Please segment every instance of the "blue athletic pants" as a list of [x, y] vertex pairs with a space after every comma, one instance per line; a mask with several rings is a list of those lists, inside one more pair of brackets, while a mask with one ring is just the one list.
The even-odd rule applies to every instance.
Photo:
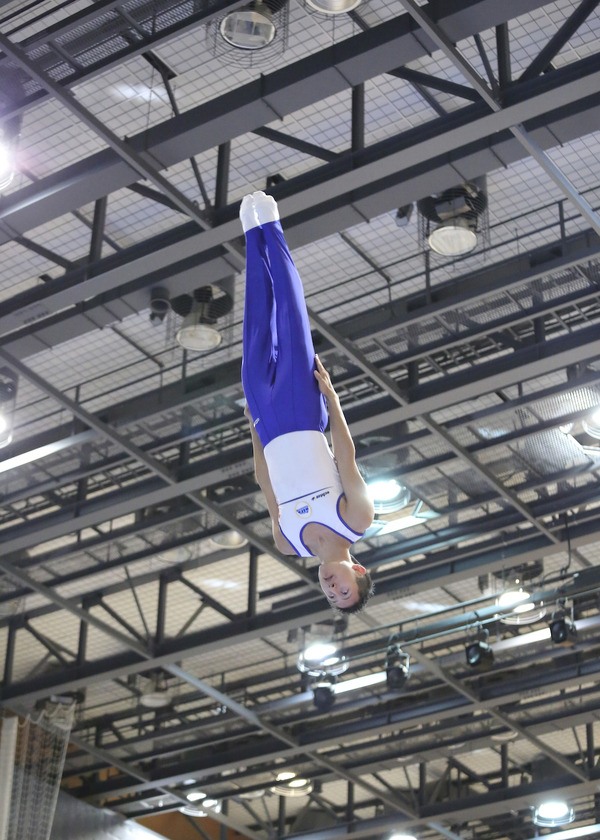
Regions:
[[263, 447], [278, 435], [300, 430], [325, 430], [328, 418], [325, 401], [314, 375], [314, 349], [301, 280], [286, 243], [280, 223], [276, 220], [246, 231], [246, 284], [243, 340], [242, 381], [247, 402]]

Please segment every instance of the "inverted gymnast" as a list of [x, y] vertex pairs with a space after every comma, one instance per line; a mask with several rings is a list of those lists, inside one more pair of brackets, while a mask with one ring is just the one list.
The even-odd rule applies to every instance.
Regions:
[[[355, 449], [341, 406], [329, 375], [314, 350], [302, 284], [283, 235], [276, 200], [260, 191], [243, 198], [239, 213], [246, 240], [246, 287], [243, 338], [242, 381], [247, 402], [246, 409], [252, 435], [256, 477], [268, 504], [276, 548], [283, 553], [319, 557], [319, 583], [332, 608], [349, 613], [360, 611], [373, 591], [370, 575], [351, 555], [348, 548], [362, 536], [373, 520], [373, 504], [356, 464]], [[332, 452], [324, 434], [329, 418]]]

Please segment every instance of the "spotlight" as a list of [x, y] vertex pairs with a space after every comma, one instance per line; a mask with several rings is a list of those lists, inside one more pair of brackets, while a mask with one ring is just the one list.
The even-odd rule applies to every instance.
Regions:
[[551, 800], [541, 804], [534, 809], [533, 821], [536, 825], [544, 827], [555, 827], [565, 825], [572, 822], [575, 818], [574, 809], [568, 805], [568, 803], [562, 800]]
[[409, 677], [410, 673], [410, 668], [409, 655], [402, 652], [398, 644], [393, 644], [388, 647], [386, 655], [386, 678], [387, 686], [390, 691], [401, 691]]
[[560, 644], [566, 646], [570, 646], [575, 643], [577, 636], [577, 631], [575, 626], [571, 620], [565, 616], [564, 612], [556, 612], [552, 617], [549, 623], [550, 634], [552, 641], [556, 644]]
[[323, 712], [327, 712], [333, 707], [335, 700], [335, 694], [333, 688], [333, 680], [323, 680], [313, 686], [313, 702], [318, 711]]
[[480, 671], [487, 671], [491, 669], [493, 665], [494, 657], [493, 651], [490, 646], [488, 640], [489, 635], [487, 631], [481, 631], [479, 637], [473, 641], [466, 644], [465, 651], [467, 664], [471, 667]]
[[395, 224], [399, 227], [404, 227], [408, 225], [410, 221], [414, 207], [413, 203], [405, 205], [398, 208], [395, 215]]

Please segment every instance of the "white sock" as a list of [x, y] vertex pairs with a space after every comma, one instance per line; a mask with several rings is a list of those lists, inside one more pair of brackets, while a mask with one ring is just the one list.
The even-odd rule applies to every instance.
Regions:
[[259, 222], [261, 225], [269, 222], [278, 221], [280, 217], [275, 199], [267, 195], [262, 191], [253, 192], [254, 205]]
[[256, 213], [253, 195], [249, 194], [244, 197], [241, 202], [239, 215], [244, 233], [260, 224]]

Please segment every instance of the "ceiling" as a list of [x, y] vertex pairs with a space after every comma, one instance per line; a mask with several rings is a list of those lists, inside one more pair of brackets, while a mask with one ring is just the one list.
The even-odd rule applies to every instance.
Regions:
[[[0, 198], [0, 376], [16, 385], [13, 441], [1, 451], [0, 646], [3, 708], [24, 713], [49, 696], [74, 696], [78, 706], [62, 780], [71, 794], [131, 818], [178, 810], [196, 788], [222, 804], [215, 820], [248, 838], [349, 836], [385, 840], [393, 829], [424, 839], [525, 840], [535, 835], [531, 808], [551, 791], [563, 791], [588, 834], [599, 831], [600, 511], [600, 441], [588, 429], [600, 396], [600, 23], [597, 0], [446, 0], [442, 2], [366, 0], [352, 12], [326, 17], [298, 0], [279, 10], [277, 38], [257, 54], [225, 49], [218, 35], [222, 15], [243, 4], [224, 0], [0, 0], [0, 123], [20, 126], [19, 172]], [[244, 193], [265, 188], [277, 198], [287, 237], [305, 285], [316, 347], [335, 381], [366, 479], [397, 478], [411, 491], [411, 501], [399, 514], [379, 518], [354, 553], [372, 572], [377, 592], [364, 613], [335, 621], [317, 586], [315, 562], [277, 555], [265, 503], [255, 482], [240, 377], [244, 250], [237, 209]], [[429, 249], [419, 201], [475, 179], [486, 188], [476, 249], [463, 257], [441, 257]], [[233, 308], [217, 322], [224, 341], [210, 353], [185, 352], [175, 339], [181, 315], [152, 316], [159, 295], [176, 298], [208, 285], [233, 289]], [[304, 638], [322, 632], [343, 643], [347, 664], [330, 711], [315, 709], [311, 682], [295, 667]], [[528, 585], [539, 620], [520, 624], [501, 621], [495, 597], [518, 576]], [[410, 678], [400, 692], [390, 690], [384, 676], [390, 639], [410, 655]], [[312, 794], [290, 799], [269, 790], [281, 769], [312, 780]], [[553, 644], [547, 622], [558, 607], [576, 622], [576, 644]], [[482, 635], [492, 645], [494, 666], [484, 671], [467, 666], [464, 645]], [[155, 688], [169, 692], [170, 705], [150, 710], [140, 699]], [[234, 528], [248, 543], [230, 549], [212, 541]]]

